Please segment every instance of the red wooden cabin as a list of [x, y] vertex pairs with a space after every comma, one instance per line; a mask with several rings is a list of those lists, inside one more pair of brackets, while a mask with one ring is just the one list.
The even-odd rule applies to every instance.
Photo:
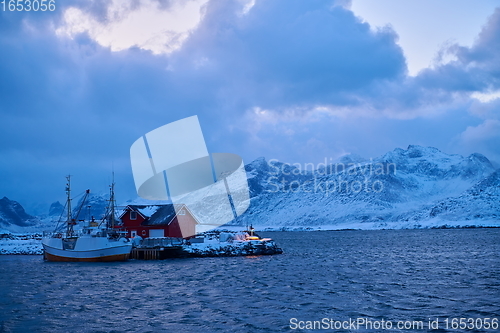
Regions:
[[196, 225], [199, 223], [189, 210], [185, 204], [168, 204], [166, 205], [128, 205], [119, 217], [122, 223], [119, 226], [127, 231], [127, 236], [132, 238], [136, 236], [141, 236], [142, 238], [155, 237], [165, 237], [188, 238], [196, 234]]

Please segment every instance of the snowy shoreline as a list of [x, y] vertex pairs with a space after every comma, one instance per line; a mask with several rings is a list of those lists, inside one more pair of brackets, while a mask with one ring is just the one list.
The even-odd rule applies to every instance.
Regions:
[[[395, 226], [377, 224], [367, 225], [367, 223], [361, 223], [358, 225], [350, 224], [345, 226], [337, 225], [327, 225], [311, 227], [297, 226], [298, 227], [290, 226], [269, 226], [261, 228], [256, 228], [256, 232], [296, 232], [305, 231], [309, 232], [318, 231], [343, 231], [350, 230], [354, 231], [371, 230], [392, 230], [431, 229], [473, 229], [496, 228], [500, 228], [500, 221], [483, 222], [481, 225], [471, 224], [469, 220], [460, 222], [443, 224], [413, 225], [412, 229], [409, 227], [405, 228], [400, 225], [396, 228]], [[41, 242], [42, 236], [40, 233], [4, 233], [0, 235], [0, 255], [43, 255], [43, 250]], [[214, 253], [223, 253], [227, 251], [219, 246], [217, 247], [208, 249]], [[223, 229], [230, 231], [240, 231], [241, 227], [233, 227], [227, 226]], [[196, 249], [199, 246], [193, 246], [193, 255], [202, 249]], [[359, 228], [361, 224], [364, 228]], [[210, 244], [214, 246], [217, 244]]]
[[42, 238], [42, 234], [37, 233], [17, 234], [9, 233], [0, 234], [0, 255], [43, 255], [43, 250], [41, 242]]
[[[351, 222], [343, 224], [308, 226], [295, 226], [291, 225], [287, 226], [274, 225], [262, 226], [255, 226], [255, 231], [260, 232], [289, 231], [291, 232], [298, 231], [327, 231], [360, 230], [402, 230], [425, 229], [461, 229], [484, 228], [500, 228], [500, 220], [486, 221], [481, 221], [481, 223], [475, 223], [472, 221], [454, 221], [432, 220], [417, 222], [417, 221], [398, 223], [384, 222], [361, 222], [355, 223]], [[242, 226], [224, 226], [224, 229], [232, 231], [236, 231], [241, 230]]]

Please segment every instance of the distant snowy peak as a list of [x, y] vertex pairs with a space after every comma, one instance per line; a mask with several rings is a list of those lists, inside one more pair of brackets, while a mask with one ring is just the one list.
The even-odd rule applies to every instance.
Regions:
[[346, 154], [348, 155], [344, 155], [339, 159], [339, 163], [342, 163], [347, 165], [350, 164], [359, 164], [366, 163], [368, 160], [361, 156], [356, 154]]
[[[92, 216], [96, 219], [100, 219], [104, 217], [107, 208], [109, 203], [109, 194], [99, 193], [93, 193], [91, 192], [88, 196], [85, 202], [83, 202], [83, 196], [78, 198], [77, 202], [72, 204], [72, 211], [74, 218], [78, 213], [78, 219], [90, 219]], [[75, 200], [73, 198], [73, 203]]]
[[60, 216], [62, 213], [64, 209], [64, 207], [58, 200], [50, 205], [49, 212], [49, 216]]
[[26, 213], [23, 207], [16, 201], [10, 200], [6, 197], [3, 197], [0, 201], [0, 226], [7, 228], [12, 225], [21, 226], [21, 227], [28, 226], [32, 226], [38, 222], [37, 218], [34, 217]]
[[261, 170], [267, 168], [268, 164], [268, 163], [265, 158], [266, 157], [260, 157], [245, 165], [245, 168], [247, 171], [248, 172], [252, 170]]
[[397, 148], [381, 157], [379, 161], [394, 164], [398, 170], [416, 175], [423, 175], [431, 177], [446, 178], [461, 176], [463, 178], [475, 178], [480, 179], [485, 177], [493, 172], [494, 168], [491, 162], [483, 155], [476, 153], [466, 157], [454, 154], [453, 155], [444, 153], [433, 147], [423, 147], [415, 145], [410, 145], [407, 150]]
[[390, 164], [395, 170], [416, 175], [443, 178], [451, 178], [460, 176], [465, 179], [472, 178], [482, 179], [492, 173], [495, 169], [491, 162], [483, 154], [475, 153], [467, 157], [455, 154], [447, 154], [434, 147], [424, 147], [416, 145], [411, 145], [406, 149], [397, 148], [378, 158], [368, 160], [356, 154], [343, 155], [339, 160], [333, 163], [318, 163], [314, 172], [308, 164], [294, 164], [284, 163], [274, 159], [267, 160], [263, 157], [258, 158], [245, 166], [248, 178], [260, 182], [269, 175], [289, 179], [298, 176], [313, 176], [313, 174], [338, 173], [350, 168], [361, 167], [368, 165]]
[[446, 166], [460, 163], [462, 161], [463, 157], [459, 155], [454, 155], [446, 154], [433, 147], [423, 147], [415, 145], [410, 145], [406, 150], [399, 148], [397, 148], [387, 153], [381, 157], [381, 160], [390, 163], [400, 164], [403, 166], [411, 166], [413, 167], [420, 164], [424, 161], [431, 161], [440, 166]]
[[324, 175], [348, 174], [347, 169], [353, 169], [352, 174], [357, 173], [366, 176], [373, 176], [381, 167], [389, 170], [396, 175], [400, 172], [404, 174], [429, 180], [460, 178], [469, 181], [479, 181], [496, 170], [491, 163], [484, 155], [474, 153], [467, 157], [454, 154], [446, 154], [433, 147], [423, 147], [416, 145], [410, 145], [406, 150], [397, 148], [378, 158], [368, 160], [354, 154], [345, 155], [333, 164], [319, 163], [313, 173], [308, 165], [282, 163], [276, 160], [267, 160], [262, 157], [255, 160], [245, 166], [251, 191], [256, 192], [266, 188], [270, 179], [276, 182], [286, 181], [287, 182]]
[[476, 176], [484, 177], [490, 174], [495, 171], [494, 167], [488, 158], [483, 155], [478, 153], [474, 153], [469, 156], [462, 161], [461, 166], [465, 172], [464, 173], [464, 177], [472, 177]]
[[345, 155], [332, 164], [323, 163], [313, 172], [298, 164], [289, 164], [260, 158], [246, 165], [251, 197], [251, 207], [233, 223], [241, 225], [252, 224], [261, 226], [316, 226], [368, 228], [394, 228], [444, 225], [450, 222], [457, 224], [464, 223], [485, 225], [498, 224], [500, 208], [498, 173], [486, 157], [478, 153], [465, 157], [454, 154], [447, 154], [435, 148], [412, 145], [405, 149], [397, 148], [378, 158], [367, 160], [355, 155]]
[[[444, 153], [435, 148], [411, 145], [406, 149], [397, 148], [380, 157], [367, 160], [355, 154], [346, 155], [331, 163], [327, 161], [317, 164], [315, 170], [310, 169], [312, 164], [284, 163], [274, 159], [259, 158], [245, 165], [251, 200], [250, 208], [230, 224], [238, 225], [253, 225], [260, 228], [271, 227], [299, 227], [379, 229], [384, 228], [407, 228], [446, 225], [499, 225], [500, 215], [500, 169], [496, 170], [485, 156], [476, 153], [466, 157]], [[15, 230], [30, 230], [54, 224], [52, 220], [63, 211], [64, 204], [56, 202], [51, 205], [49, 218], [32, 227], [36, 219], [26, 213], [19, 203], [3, 197], [0, 201], [0, 229]], [[109, 194], [91, 193], [84, 204], [81, 197], [74, 198], [72, 202], [73, 215], [80, 210], [79, 218], [86, 219], [90, 216], [101, 219], [109, 203]], [[139, 205], [149, 206], [172, 203], [168, 201], [147, 200], [139, 197], [125, 202], [118, 202], [118, 206]]]
[[265, 158], [261, 157], [246, 165], [245, 168], [247, 175], [247, 179], [250, 191], [250, 198], [255, 197], [276, 187], [276, 183], [290, 183], [296, 181], [304, 181], [312, 176], [312, 172], [308, 171], [303, 167], [300, 168], [293, 164], [285, 163], [279, 161], [275, 159], [267, 160]]

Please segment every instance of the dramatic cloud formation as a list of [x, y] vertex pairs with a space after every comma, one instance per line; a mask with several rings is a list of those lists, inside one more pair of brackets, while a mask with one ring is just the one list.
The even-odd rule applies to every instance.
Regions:
[[247, 162], [260, 156], [294, 162], [317, 162], [351, 153], [374, 157], [394, 148], [414, 144], [431, 145], [450, 153], [469, 154], [478, 151], [500, 162], [500, 148], [498, 135], [500, 76], [500, 8], [492, 14], [472, 48], [452, 44], [441, 53], [453, 60], [409, 77], [404, 53], [397, 43], [398, 33], [390, 28], [374, 29], [357, 17], [342, 1], [298, 0], [254, 1], [222, 0], [186, 1], [67, 1], [52, 13], [0, 12], [0, 141], [0, 169], [1, 177], [0, 194], [26, 204], [50, 202], [61, 197], [65, 173], [75, 174], [75, 188], [105, 189], [114, 168], [122, 200], [134, 197], [134, 188], [129, 161], [129, 146], [141, 135], [164, 124], [195, 114], [199, 116], [210, 152], [236, 152]]
[[197, 26], [201, 18], [201, 8], [208, 0], [200, 0], [165, 2], [154, 2], [143, 1], [135, 2], [119, 1], [115, 0], [110, 2], [105, 15], [101, 14], [97, 16], [93, 13], [76, 7], [70, 7], [64, 13], [64, 24], [55, 31], [57, 35], [67, 35], [72, 37], [80, 33], [88, 33], [90, 37], [103, 46], [108, 47], [113, 51], [119, 51], [134, 47], [152, 51], [154, 54], [169, 53], [179, 48], [189, 35], [189, 31]]

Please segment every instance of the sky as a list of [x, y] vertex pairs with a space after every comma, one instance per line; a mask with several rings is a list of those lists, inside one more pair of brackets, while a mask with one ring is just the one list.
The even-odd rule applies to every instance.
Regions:
[[31, 213], [45, 212], [51, 202], [64, 199], [65, 175], [72, 174], [75, 195], [89, 188], [94, 192], [106, 192], [114, 170], [118, 202], [136, 197], [129, 156], [131, 144], [146, 133], [165, 124], [197, 114], [210, 152], [237, 153], [247, 163], [261, 156], [290, 163], [318, 163], [352, 153], [371, 159], [411, 144], [436, 147], [446, 153], [466, 155], [481, 152], [500, 167], [500, 1], [443, 0], [439, 1], [389, 0], [149, 0], [66, 0], [57, 2], [54, 12], [0, 12], [0, 195], [19, 202]]

